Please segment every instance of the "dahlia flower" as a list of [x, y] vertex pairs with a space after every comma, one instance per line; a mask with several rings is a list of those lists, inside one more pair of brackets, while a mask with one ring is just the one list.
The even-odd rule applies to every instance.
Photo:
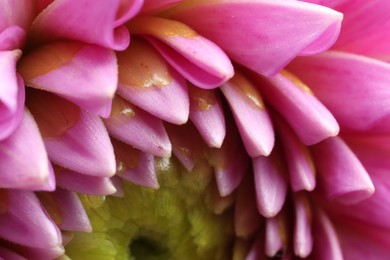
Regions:
[[389, 56], [390, 4], [387, 0], [309, 0], [305, 1], [239, 0], [0, 0], [0, 19], [0, 181], [0, 257], [4, 259], [227, 259], [300, 258], [323, 259], [385, 259], [390, 254], [388, 198], [390, 194], [390, 183], [387, 179], [390, 127]]

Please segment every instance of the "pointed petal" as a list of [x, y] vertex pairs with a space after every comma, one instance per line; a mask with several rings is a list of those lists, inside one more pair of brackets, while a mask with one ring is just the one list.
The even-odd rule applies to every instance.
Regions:
[[3, 225], [0, 225], [0, 237], [12, 242], [27, 246], [44, 249], [54, 247], [62, 247], [61, 234], [57, 227], [48, 216], [41, 206], [37, 197], [31, 192], [16, 190], [8, 190], [2, 193], [2, 201], [6, 203], [7, 207], [5, 212], [0, 215], [0, 221]]
[[18, 65], [18, 70], [26, 81], [26, 85], [51, 92], [63, 97], [84, 108], [103, 117], [107, 117], [110, 113], [111, 106], [111, 102], [117, 87], [117, 75], [118, 71], [115, 54], [113, 51], [94, 45], [89, 45], [77, 42], [56, 42], [42, 47], [30, 53], [21, 60]]
[[234, 73], [233, 67], [228, 57], [217, 45], [205, 38], [199, 35], [188, 26], [177, 21], [154, 17], [140, 17], [131, 21], [130, 26], [131, 33], [146, 35], [148, 39], [151, 43], [172, 66], [183, 76], [189, 81], [196, 86], [208, 89], [217, 87], [232, 77]]
[[125, 195], [122, 179], [120, 178], [117, 175], [110, 178], [116, 190], [116, 192], [110, 195], [116, 197], [123, 198]]
[[303, 81], [310, 86], [316, 96], [333, 114], [343, 129], [365, 130], [376, 127], [377, 131], [388, 131], [390, 119], [390, 108], [387, 103], [390, 98], [390, 92], [388, 86], [390, 83], [390, 64], [357, 55], [333, 51], [318, 55], [297, 59], [287, 68], [294, 73]]
[[45, 9], [35, 20], [31, 29], [31, 36], [35, 44], [60, 39], [71, 39], [99, 45], [112, 49], [119, 50], [124, 50], [129, 44], [130, 40], [130, 36], [126, 27], [121, 25], [138, 13], [142, 5], [142, 0], [125, 1], [119, 0], [108, 1], [82, 0], [77, 1], [67, 0], [56, 0]]
[[268, 257], [276, 257], [279, 253], [280, 252], [284, 252], [283, 247], [283, 243], [282, 239], [286, 237], [286, 234], [283, 233], [283, 230], [281, 226], [280, 219], [277, 218], [279, 217], [273, 217], [271, 218], [267, 218], [266, 220], [265, 231], [265, 252]]
[[302, 258], [306, 258], [311, 252], [313, 247], [312, 222], [312, 214], [309, 202], [307, 197], [302, 193], [295, 193], [293, 198], [294, 202], [295, 214], [294, 237], [293, 241], [294, 245], [294, 251], [295, 255]]
[[119, 75], [119, 85], [118, 94], [128, 100], [133, 104], [166, 121], [176, 124], [183, 124], [188, 120], [189, 106], [188, 90], [184, 79], [166, 63], [160, 55], [154, 50], [152, 46], [143, 40], [133, 40], [130, 48], [123, 52], [118, 53]]
[[23, 248], [24, 252], [24, 256], [25, 254], [28, 259], [56, 259], [65, 253], [65, 248], [61, 245], [52, 247], [44, 248], [35, 248], [29, 247]]
[[313, 94], [310, 89], [292, 74], [284, 71], [283, 72], [270, 79], [263, 79], [257, 78], [261, 92], [269, 103], [281, 114], [293, 129], [302, 142], [307, 145], [311, 145], [319, 142], [331, 136], [337, 135], [339, 131], [339, 125], [333, 116], [329, 111]]
[[52, 162], [61, 166], [80, 173], [100, 177], [109, 177], [115, 174], [115, 159], [112, 145], [107, 132], [100, 118], [99, 118], [81, 110], [79, 121], [71, 128], [70, 128], [64, 133], [58, 136], [48, 137], [44, 138], [45, 145], [49, 155], [49, 157]]
[[150, 154], [142, 152], [130, 146], [113, 139], [112, 141], [114, 146], [117, 163], [117, 171], [116, 176], [120, 177], [126, 180], [142, 186], [156, 189], [160, 187], [159, 186], [157, 178], [157, 174], [154, 156]]
[[116, 96], [113, 101], [112, 111], [110, 117], [103, 121], [110, 135], [136, 148], [159, 157], [170, 157], [172, 148], [166, 131], [161, 120], [138, 108], [118, 96]]
[[0, 176], [1, 187], [6, 188], [32, 189], [37, 190], [49, 190], [56, 187], [52, 185], [51, 180], [53, 174], [41, 136], [37, 127], [31, 115], [28, 111], [25, 111], [21, 123], [11, 136], [0, 142], [0, 170], [2, 173]]
[[272, 116], [276, 126], [276, 130], [280, 139], [283, 149], [285, 159], [286, 158], [288, 169], [291, 188], [295, 192], [302, 190], [312, 191], [316, 186], [316, 182], [315, 169], [313, 159], [309, 150], [306, 146], [302, 144], [298, 138], [294, 133], [288, 124], [286, 124], [282, 118], [275, 113]]
[[368, 198], [373, 194], [375, 189], [370, 177], [362, 164], [356, 156], [344, 142], [339, 137], [333, 137], [313, 146], [312, 147], [312, 152], [316, 167], [319, 174], [321, 188], [323, 188], [326, 196], [329, 200], [336, 200], [341, 203], [348, 204], [356, 203]]
[[229, 104], [242, 139], [248, 154], [252, 157], [256, 157], [261, 155], [268, 156], [272, 151], [274, 144], [274, 132], [271, 120], [258, 90], [254, 87], [252, 83], [239, 73], [236, 73], [233, 78], [222, 86], [221, 89]]
[[189, 87], [190, 99], [190, 118], [192, 122], [198, 130], [203, 139], [209, 147], [221, 148], [226, 132], [224, 113], [222, 103], [219, 93], [215, 90], [207, 90], [201, 89], [192, 85]]
[[59, 187], [72, 191], [77, 192], [84, 194], [103, 196], [112, 194], [116, 192], [116, 190], [114, 186], [108, 177], [103, 177], [89, 176], [84, 174], [80, 174], [60, 167], [56, 167], [55, 172], [57, 183]]
[[255, 185], [257, 197], [257, 203], [258, 209], [261, 214], [266, 217], [274, 217], [281, 209], [284, 203], [287, 193], [287, 184], [283, 174], [282, 164], [280, 164], [279, 159], [281, 158], [276, 158], [275, 155], [270, 155], [273, 157], [266, 157], [262, 156], [252, 159], [254, 174]]
[[235, 61], [261, 74], [268, 76], [274, 75], [279, 71], [289, 62], [298, 55], [305, 55], [322, 52], [330, 47], [335, 41], [339, 33], [342, 18], [342, 14], [324, 7], [298, 1], [275, 1], [271, 0], [249, 1], [242, 1], [231, 0], [227, 1], [190, 1], [180, 5], [167, 15], [190, 26], [199, 33], [216, 43]]
[[22, 79], [16, 72], [16, 64], [22, 53], [18, 50], [13, 51], [0, 51], [0, 71], [2, 72], [0, 75], [0, 81], [2, 85], [0, 88], [0, 140], [7, 138], [15, 129], [18, 125], [23, 116], [24, 98], [25, 100], [24, 84]]

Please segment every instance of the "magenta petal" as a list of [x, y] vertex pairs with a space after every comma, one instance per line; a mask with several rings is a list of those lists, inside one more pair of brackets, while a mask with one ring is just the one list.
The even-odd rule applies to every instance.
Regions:
[[333, 116], [329, 111], [313, 94], [310, 89], [292, 75], [286, 72], [278, 75], [270, 79], [266, 79], [264, 82], [259, 79], [259, 85], [261, 92], [269, 103], [281, 114], [293, 129], [302, 142], [307, 145], [311, 145], [319, 142], [331, 136], [337, 135], [339, 131], [339, 125]]
[[0, 225], [0, 237], [12, 242], [31, 247], [34, 247], [44, 249], [54, 247], [62, 247], [61, 234], [57, 227], [43, 209], [37, 197], [31, 192], [16, 190], [8, 190], [3, 198], [7, 201], [7, 208], [6, 212], [0, 215], [0, 221], [3, 225]]
[[317, 97], [333, 114], [343, 129], [365, 130], [376, 127], [378, 131], [388, 131], [390, 128], [390, 108], [387, 103], [390, 98], [390, 92], [388, 86], [390, 83], [390, 65], [386, 63], [353, 54], [332, 51], [319, 55], [296, 59], [289, 68], [292, 71], [311, 88]]
[[53, 163], [77, 172], [98, 177], [108, 177], [114, 175], [116, 167], [113, 149], [109, 136], [102, 122], [98, 117], [83, 111], [81, 113], [79, 122], [60, 136], [48, 137], [44, 139], [45, 145], [50, 159]]
[[226, 131], [224, 113], [221, 99], [218, 92], [215, 90], [205, 90], [191, 86], [190, 91], [190, 118], [192, 122], [198, 130], [200, 134], [208, 146], [211, 147], [220, 148], [226, 135]]
[[[49, 40], [64, 39], [71, 39], [99, 45], [112, 49], [119, 50], [123, 50], [129, 45], [130, 37], [129, 33], [126, 27], [122, 25], [124, 23], [135, 15], [141, 8], [143, 0], [124, 1], [118, 0], [109, 1], [81, 0], [77, 1], [69, 0], [56, 0], [45, 9], [35, 20], [33, 24], [31, 33], [36, 43], [44, 42]], [[128, 5], [121, 5], [126, 2]]]
[[20, 76], [16, 72], [16, 64], [21, 54], [20, 49], [15, 51], [0, 51], [0, 71], [2, 72], [0, 76], [0, 81], [3, 87], [0, 88], [0, 140], [2, 140], [9, 136], [15, 129], [18, 125], [23, 115], [23, 111], [25, 95], [24, 88], [24, 83]]
[[265, 252], [268, 257], [272, 257], [276, 256], [279, 251], [283, 252], [283, 243], [282, 239], [285, 234], [282, 234], [282, 232], [281, 228], [278, 217], [271, 217], [273, 218], [268, 218], [266, 219], [265, 232]]
[[313, 146], [312, 147], [312, 152], [316, 167], [319, 174], [321, 188], [323, 188], [326, 196], [329, 200], [336, 200], [342, 203], [347, 204], [356, 203], [368, 198], [373, 194], [375, 189], [370, 177], [362, 164], [356, 156], [344, 142], [339, 137], [333, 137]]
[[56, 259], [61, 256], [65, 253], [63, 246], [54, 246], [56, 247], [44, 248], [35, 248], [27, 247], [23, 248], [24, 254], [28, 259]]
[[268, 156], [271, 152], [273, 148], [275, 139], [274, 132], [271, 120], [260, 95], [257, 89], [245, 78], [241, 74], [236, 74], [233, 78], [222, 86], [221, 89], [229, 104], [231, 109], [242, 139], [248, 154], [252, 157], [256, 157], [261, 155]]
[[335, 41], [339, 33], [342, 18], [342, 14], [324, 7], [297, 1], [274, 1], [270, 0], [252, 1], [231, 1], [202, 1], [198, 2], [194, 1], [190, 4], [175, 9], [168, 15], [187, 24], [199, 33], [216, 43], [235, 61], [261, 74], [269, 76], [274, 75], [279, 71], [289, 62], [298, 55], [318, 53], [328, 49]]
[[294, 243], [294, 251], [295, 255], [302, 258], [306, 258], [311, 252], [313, 247], [312, 223], [312, 214], [309, 202], [307, 198], [303, 193], [295, 193], [293, 198], [294, 202], [295, 214], [294, 237], [293, 241]]
[[70, 171], [66, 169], [59, 169], [55, 171], [56, 175], [57, 183], [58, 186], [68, 190], [78, 192], [84, 194], [96, 195], [103, 196], [115, 193], [116, 189], [108, 177], [102, 177], [90, 176], [83, 174], [79, 174], [75, 172]]
[[89, 220], [82, 203], [76, 193], [72, 192], [66, 191], [58, 187], [52, 194], [53, 197], [58, 203], [61, 216], [61, 222], [59, 226], [62, 230], [74, 231], [87, 232], [91, 232], [92, 228]]
[[314, 236], [313, 259], [324, 260], [330, 260], [328, 259], [337, 260], [343, 260], [342, 249], [337, 236], [335, 229], [332, 224], [329, 218], [325, 214], [325, 213], [317, 209], [315, 216], [314, 222], [313, 231]]
[[28, 259], [8, 249], [3, 247], [0, 247], [0, 259], [5, 259], [22, 260], [28, 260]]
[[285, 201], [287, 193], [287, 184], [285, 179], [283, 175], [283, 170], [280, 164], [276, 158], [260, 156], [252, 159], [254, 174], [255, 185], [257, 197], [257, 203], [258, 209], [261, 214], [266, 217], [274, 217], [281, 209]]
[[30, 53], [22, 59], [19, 65], [19, 69], [27, 85], [54, 93], [76, 104], [85, 109], [104, 117], [108, 117], [111, 109], [111, 101], [117, 88], [118, 80], [118, 70], [116, 57], [114, 51], [97, 46], [84, 44], [77, 42], [57, 42], [42, 47]]
[[172, 147], [166, 131], [163, 125], [162, 120], [151, 115], [143, 110], [131, 105], [117, 97], [114, 100], [113, 112], [109, 118], [103, 121], [110, 135], [121, 141], [145, 152], [161, 157], [170, 157]]
[[20, 124], [11, 136], [0, 142], [0, 170], [2, 173], [0, 176], [1, 187], [6, 188], [32, 189], [37, 190], [49, 190], [55, 187], [52, 182], [52, 171], [43, 142], [37, 126], [30, 113], [26, 111]]
[[293, 191], [296, 192], [302, 190], [312, 191], [316, 186], [316, 180], [314, 164], [311, 154], [308, 148], [302, 144], [298, 138], [294, 133], [290, 127], [284, 122], [282, 118], [278, 116], [274, 112], [273, 118], [276, 125], [276, 129], [282, 145], [285, 158], [286, 158], [290, 180], [290, 184]]
[[18, 26], [13, 25], [9, 27], [2, 31], [0, 31], [0, 51], [21, 49], [23, 45], [26, 38], [26, 33], [23, 29]]

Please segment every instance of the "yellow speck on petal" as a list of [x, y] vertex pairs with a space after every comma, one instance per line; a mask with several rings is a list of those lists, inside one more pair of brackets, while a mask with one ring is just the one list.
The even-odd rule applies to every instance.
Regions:
[[293, 83], [299, 88], [303, 91], [309, 93], [309, 94], [313, 94], [312, 90], [296, 76], [290, 72], [286, 71], [287, 70], [283, 70], [282, 69], [281, 74]]
[[205, 111], [209, 110], [212, 106], [216, 104], [217, 100], [216, 93], [213, 91], [199, 88], [189, 84], [189, 88], [190, 98], [196, 102], [198, 107], [201, 111]]
[[232, 84], [236, 87], [236, 88], [255, 108], [259, 109], [263, 109], [265, 108], [263, 100], [259, 92], [253, 84], [247, 79], [242, 75], [238, 73], [236, 73], [233, 78], [228, 82]]

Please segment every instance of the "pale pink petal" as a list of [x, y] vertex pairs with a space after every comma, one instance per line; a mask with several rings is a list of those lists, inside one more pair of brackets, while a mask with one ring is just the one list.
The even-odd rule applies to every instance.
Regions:
[[44, 138], [44, 142], [50, 159], [52, 162], [61, 166], [80, 173], [100, 177], [108, 177], [115, 174], [115, 159], [112, 145], [107, 132], [102, 122], [98, 117], [82, 111], [78, 122], [64, 133], [58, 136], [48, 137]]
[[157, 13], [160, 11], [166, 10], [167, 9], [177, 4], [183, 0], [144, 0], [144, 3], [141, 10], [140, 14], [152, 14]]
[[31, 36], [35, 44], [60, 39], [71, 39], [99, 45], [112, 49], [119, 50], [123, 50], [129, 45], [130, 37], [128, 30], [122, 24], [137, 14], [141, 7], [143, 2], [142, 0], [125, 1], [119, 0], [108, 1], [102, 0], [80, 0], [76, 1], [70, 0], [56, 0], [47, 7], [34, 21], [31, 31]]
[[21, 123], [11, 136], [0, 142], [0, 179], [1, 187], [6, 188], [30, 189], [39, 190], [51, 190], [55, 188], [53, 184], [53, 174], [43, 142], [37, 126], [29, 112], [25, 111]]
[[145, 152], [161, 157], [170, 157], [171, 153], [172, 147], [165, 129], [162, 120], [153, 116], [139, 108], [132, 105], [116, 95], [113, 101], [113, 108], [110, 117], [103, 121], [110, 135], [121, 141]]
[[247, 1], [232, 0], [226, 1], [218, 1], [192, 1], [174, 9], [168, 16], [183, 22], [187, 24], [199, 33], [216, 43], [235, 61], [261, 74], [269, 76], [274, 75], [279, 71], [289, 62], [298, 55], [318, 53], [328, 49], [335, 41], [339, 33], [342, 18], [342, 14], [324, 7], [297, 1], [275, 1], [271, 0]]
[[287, 185], [286, 180], [284, 176], [284, 170], [282, 167], [282, 163], [279, 162], [280, 158], [275, 155], [271, 155], [271, 157], [266, 157], [262, 156], [252, 159], [254, 174], [255, 185], [257, 202], [257, 206], [259, 211], [263, 216], [268, 217], [273, 217], [278, 214], [284, 204], [287, 193]]
[[116, 192], [110, 195], [116, 197], [123, 198], [125, 195], [125, 193], [122, 180], [118, 176], [114, 176], [110, 178], [110, 179], [116, 190]]
[[390, 64], [357, 55], [333, 51], [318, 55], [297, 59], [288, 68], [312, 89], [317, 98], [331, 111], [343, 129], [364, 130], [376, 127], [376, 131], [388, 131], [390, 128], [390, 108], [387, 103], [390, 97], [390, 90], [388, 86], [390, 83]]
[[188, 92], [185, 80], [163, 60], [163, 58], [146, 42], [142, 40], [133, 40], [130, 48], [124, 52], [118, 53], [119, 73], [119, 83], [118, 94], [144, 110], [166, 121], [176, 124], [183, 124], [188, 120], [189, 110], [189, 101]]
[[293, 242], [294, 250], [295, 255], [302, 258], [306, 258], [311, 252], [313, 247], [312, 222], [312, 216], [311, 207], [307, 198], [304, 193], [295, 193], [293, 198], [294, 202], [295, 215], [294, 234]]
[[190, 86], [189, 90], [190, 96], [190, 113], [189, 117], [192, 122], [198, 130], [203, 139], [209, 147], [221, 148], [221, 147], [226, 134], [226, 130], [224, 114], [222, 103], [219, 93], [215, 90], [206, 90], [198, 88], [194, 86]]
[[335, 7], [336, 9], [344, 14], [343, 26], [339, 37], [333, 49], [350, 52], [385, 60], [390, 62], [390, 45], [387, 44], [390, 36], [390, 2], [386, 0], [373, 0], [369, 1], [360, 0], [356, 1], [348, 1]]
[[248, 154], [252, 157], [256, 157], [261, 155], [268, 156], [271, 152], [273, 148], [275, 139], [274, 132], [271, 120], [261, 96], [258, 91], [250, 81], [240, 74], [236, 73], [233, 78], [222, 86], [221, 89], [229, 104], [242, 139]]
[[211, 152], [211, 163], [214, 167], [216, 181], [219, 192], [221, 196], [226, 196], [232, 193], [239, 185], [243, 179], [248, 169], [249, 165], [249, 158], [245, 152], [236, 129], [230, 125], [227, 131], [227, 135], [221, 148], [219, 149], [213, 149]]
[[78, 42], [57, 42], [42, 47], [34, 51], [23, 57], [18, 65], [18, 70], [26, 81], [26, 85], [51, 92], [71, 101], [83, 108], [104, 117], [108, 117], [111, 109], [111, 102], [117, 87], [118, 81], [117, 77], [118, 71], [116, 57], [113, 51], [94, 45], [83, 44]]
[[[25, 30], [28, 29], [34, 17], [34, 1], [30, 0], [21, 0], [17, 1], [11, 0], [1, 0], [0, 17], [0, 33], [8, 27], [15, 25]], [[0, 41], [0, 46], [2, 44]]]
[[51, 247], [45, 248], [37, 248], [27, 247], [23, 248], [24, 255], [29, 259], [56, 259], [61, 256], [65, 253], [65, 249], [62, 245], [60, 246]]
[[284, 156], [286, 159], [290, 181], [291, 188], [295, 192], [302, 190], [312, 191], [316, 186], [316, 180], [314, 163], [310, 152], [308, 148], [304, 145], [301, 142], [295, 134], [287, 123], [285, 123], [283, 119], [275, 113], [272, 116], [276, 126], [276, 130], [281, 141], [281, 144], [283, 148]]
[[1, 84], [0, 89], [0, 141], [6, 138], [13, 132], [20, 122], [22, 118], [23, 114], [24, 101], [25, 97], [24, 84], [22, 79], [16, 72], [16, 64], [18, 60], [21, 55], [21, 51], [18, 50], [14, 51], [0, 51], [0, 72], [1, 70], [0, 79]]
[[234, 221], [235, 233], [238, 237], [248, 238], [256, 232], [262, 223], [260, 214], [257, 209], [256, 202], [256, 196], [253, 181], [253, 175], [246, 175], [246, 176], [238, 188], [236, 196], [235, 209]]
[[283, 238], [285, 239], [286, 238], [286, 234], [282, 233], [286, 231], [283, 231], [281, 226], [280, 219], [277, 217], [271, 217], [273, 218], [268, 218], [266, 219], [265, 230], [265, 252], [268, 257], [275, 257], [279, 254], [285, 251], [283, 249], [284, 243]]
[[56, 176], [57, 186], [71, 191], [78, 192], [83, 194], [96, 195], [103, 196], [112, 194], [116, 192], [116, 190], [109, 177], [103, 177], [89, 176], [84, 174], [80, 174], [66, 169], [60, 168], [56, 168], [55, 173]]
[[117, 169], [116, 176], [117, 176], [133, 183], [146, 187], [157, 189], [159, 186], [157, 178], [156, 164], [153, 154], [145, 153], [125, 144], [120, 142], [113, 139], [112, 141], [114, 146], [117, 163]]
[[132, 33], [146, 35], [146, 37], [151, 43], [172, 66], [182, 75], [193, 84], [199, 87], [210, 89], [217, 87], [232, 77], [234, 73], [233, 67], [227, 55], [214, 43], [199, 35], [188, 26], [177, 21], [154, 17], [140, 17], [130, 22], [130, 30]]
[[91, 232], [92, 230], [91, 224], [82, 203], [76, 193], [68, 191], [62, 189], [57, 187], [57, 189], [50, 195], [56, 200], [60, 214], [61, 218], [61, 222], [58, 227], [62, 230], [74, 231], [87, 232]]
[[2, 201], [6, 202], [6, 207], [4, 212], [0, 216], [0, 221], [3, 225], [0, 225], [0, 237], [12, 242], [31, 247], [34, 247], [44, 249], [53, 247], [56, 248], [62, 248], [61, 234], [57, 227], [42, 208], [38, 199], [34, 193], [25, 191], [15, 190], [8, 190], [2, 194]]
[[368, 198], [373, 194], [375, 189], [370, 177], [362, 164], [356, 156], [344, 142], [338, 137], [334, 137], [312, 146], [312, 153], [319, 176], [319, 182], [328, 200], [335, 200], [341, 203], [348, 204], [356, 203]]
[[335, 229], [330, 220], [324, 212], [318, 209], [315, 213], [314, 223], [313, 227], [314, 241], [313, 251], [312, 255], [313, 259], [320, 260], [330, 260], [328, 259], [337, 260], [343, 260], [342, 249], [336, 233]]
[[26, 33], [21, 27], [14, 25], [13, 25], [0, 32], [0, 51], [13, 50], [17, 49], [21, 49], [25, 41], [26, 37]]
[[2, 247], [0, 247], [0, 259], [5, 259], [22, 260], [28, 260], [28, 259], [20, 255], [15, 252], [14, 252], [9, 249]]

